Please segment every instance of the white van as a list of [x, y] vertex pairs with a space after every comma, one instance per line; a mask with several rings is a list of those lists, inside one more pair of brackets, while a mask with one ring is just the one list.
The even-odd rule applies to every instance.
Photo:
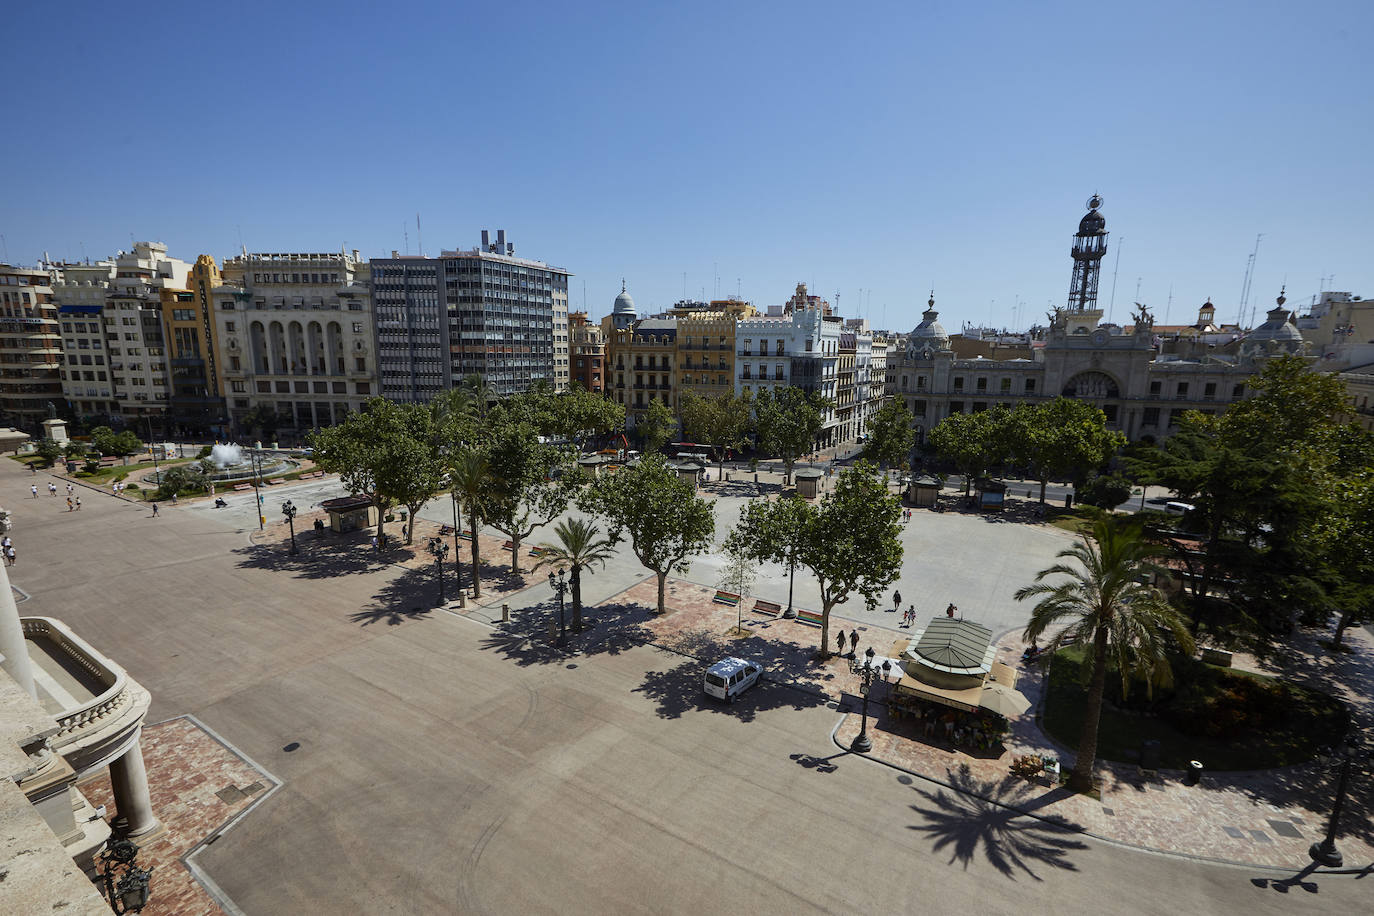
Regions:
[[738, 658], [730, 657], [716, 662], [706, 672], [704, 678], [704, 689], [707, 695], [732, 702], [740, 694], [759, 681], [762, 673], [761, 666]]
[[1166, 502], [1165, 509], [1165, 513], [1173, 515], [1182, 516], [1195, 510], [1194, 505], [1178, 501]]

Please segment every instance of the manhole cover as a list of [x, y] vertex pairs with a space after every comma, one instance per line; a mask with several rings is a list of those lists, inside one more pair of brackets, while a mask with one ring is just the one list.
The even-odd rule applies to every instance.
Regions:
[[1243, 839], [1245, 836], [1241, 830], [1232, 826], [1223, 826], [1221, 829], [1229, 836], [1238, 839]]
[[1102, 810], [1106, 815], [1110, 816], [1114, 816], [1115, 813], [1113, 809], [1109, 807], [1103, 806]]
[[1274, 832], [1283, 837], [1296, 838], [1302, 838], [1301, 832], [1288, 821], [1269, 819], [1268, 822]]
[[238, 802], [247, 796], [235, 786], [229, 786], [219, 790], [214, 794], [227, 804], [232, 804]]
[[1267, 843], [1273, 843], [1272, 839], [1264, 831], [1258, 830], [1251, 830], [1250, 833], [1253, 838], [1256, 842]]
[[251, 795], [261, 791], [265, 788], [260, 781], [256, 781], [251, 784], [243, 788], [243, 792], [247, 795]]

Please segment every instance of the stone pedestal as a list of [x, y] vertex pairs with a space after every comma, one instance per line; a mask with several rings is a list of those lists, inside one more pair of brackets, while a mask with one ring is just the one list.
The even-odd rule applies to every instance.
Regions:
[[54, 418], [44, 420], [41, 422], [44, 437], [54, 440], [58, 445], [63, 446], [67, 445], [70, 441], [66, 429], [66, 420]]
[[146, 770], [141, 751], [141, 743], [137, 741], [125, 753], [110, 763], [112, 789], [118, 814], [127, 820], [129, 837], [134, 837], [148, 833], [156, 829], [159, 824], [152, 810]]

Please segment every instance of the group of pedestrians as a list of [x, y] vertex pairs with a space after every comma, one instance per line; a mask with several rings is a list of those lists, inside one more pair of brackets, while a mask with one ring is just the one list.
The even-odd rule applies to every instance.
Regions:
[[14, 566], [17, 561], [17, 556], [11, 538], [6, 534], [0, 541], [0, 554], [3, 555], [5, 564], [8, 568]]
[[849, 652], [850, 657], [855, 657], [859, 640], [858, 630], [854, 629], [846, 636], [845, 632], [841, 629], [836, 635], [837, 653], [843, 656], [845, 652], [846, 638], [850, 647]]
[[[68, 511], [78, 511], [82, 508], [80, 496], [76, 495], [75, 488], [70, 482], [65, 486], [67, 495], [66, 501]], [[58, 489], [55, 482], [49, 481], [46, 486], [50, 496], [54, 498], [58, 497]], [[39, 494], [38, 486], [35, 484], [30, 486], [32, 498], [37, 499]], [[6, 556], [7, 565], [13, 565], [8, 554]]]

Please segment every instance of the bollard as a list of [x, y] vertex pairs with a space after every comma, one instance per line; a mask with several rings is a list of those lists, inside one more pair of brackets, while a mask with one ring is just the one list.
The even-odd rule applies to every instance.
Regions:
[[503, 602], [502, 609], [502, 622], [509, 622], [510, 618], [510, 609], [509, 604]]
[[461, 609], [466, 607], [466, 594], [465, 590], [460, 589], [458, 596], [458, 607]]

